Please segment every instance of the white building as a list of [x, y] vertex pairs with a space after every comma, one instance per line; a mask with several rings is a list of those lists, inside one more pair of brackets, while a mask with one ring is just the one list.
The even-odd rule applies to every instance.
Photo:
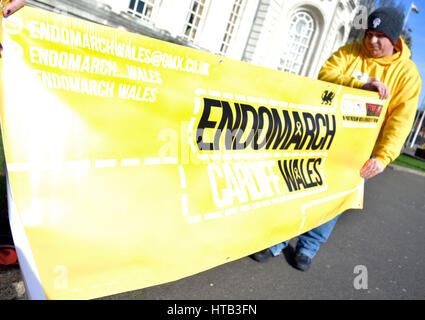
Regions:
[[359, 0], [90, 0], [71, 1], [67, 0], [29, 0], [30, 3], [48, 3], [64, 8], [73, 6], [75, 16], [76, 2], [92, 3], [93, 13], [85, 11], [85, 15], [91, 14], [95, 16], [101, 10], [109, 10], [117, 16], [121, 16], [138, 21], [143, 27], [167, 34], [178, 43], [187, 44], [235, 59], [270, 68], [316, 78], [321, 66], [330, 55], [346, 42], [359, 4]]

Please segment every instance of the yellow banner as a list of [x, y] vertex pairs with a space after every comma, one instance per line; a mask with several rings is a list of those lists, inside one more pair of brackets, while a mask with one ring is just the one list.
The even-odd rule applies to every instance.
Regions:
[[375, 94], [268, 69], [65, 16], [27, 7], [3, 21], [3, 37], [1, 121], [10, 190], [10, 210], [15, 210], [28, 248], [19, 258], [29, 262], [31, 272], [24, 273], [28, 279], [32, 275], [47, 299], [84, 299], [110, 295], [176, 280], [243, 257], [312, 229], [349, 208], [363, 208], [363, 182], [358, 172], [370, 155], [387, 107]]

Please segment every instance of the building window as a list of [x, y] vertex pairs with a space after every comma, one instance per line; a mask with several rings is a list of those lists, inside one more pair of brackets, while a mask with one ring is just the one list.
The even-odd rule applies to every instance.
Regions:
[[187, 40], [194, 41], [197, 31], [200, 26], [200, 21], [201, 21], [206, 10], [205, 9], [206, 1], [208, 0], [192, 0], [185, 25], [184, 28], [183, 37]]
[[145, 21], [151, 22], [153, 9], [155, 4], [155, 0], [131, 0], [129, 6], [128, 10], [127, 12], [132, 15]]
[[288, 36], [289, 36], [289, 40], [285, 48], [282, 56], [280, 60], [279, 70], [296, 74], [300, 74], [303, 65], [308, 52], [315, 29], [314, 21], [311, 15], [304, 11], [299, 11], [294, 14], [291, 20]]
[[240, 19], [242, 3], [245, 1], [243, 0], [235, 0], [233, 6], [230, 16], [223, 39], [220, 49], [220, 54], [225, 55], [227, 51], [231, 41], [232, 40], [235, 29], [237, 29]]

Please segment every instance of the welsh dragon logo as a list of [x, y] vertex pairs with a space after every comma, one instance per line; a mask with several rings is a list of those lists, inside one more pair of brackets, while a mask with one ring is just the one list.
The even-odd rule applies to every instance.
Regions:
[[322, 104], [329, 105], [331, 105], [333, 100], [335, 96], [335, 93], [331, 91], [325, 90], [322, 95]]

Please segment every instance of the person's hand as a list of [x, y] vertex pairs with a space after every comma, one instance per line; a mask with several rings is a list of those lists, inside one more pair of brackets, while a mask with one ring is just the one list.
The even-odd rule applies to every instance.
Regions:
[[5, 17], [9, 16], [21, 8], [25, 5], [25, 0], [10, 0], [5, 6], [4, 4], [3, 12], [3, 16]]
[[360, 171], [361, 178], [365, 178], [369, 179], [380, 173], [384, 171], [384, 166], [378, 159], [372, 158], [365, 163]]
[[388, 98], [390, 94], [389, 90], [384, 83], [383, 83], [376, 78], [371, 77], [369, 80], [365, 85], [363, 85], [362, 89], [372, 91], [376, 91], [379, 93], [380, 97], [380, 99], [386, 99]]
[[[9, 16], [21, 8], [25, 5], [25, 0], [9, 0], [3, 7], [3, 16], [5, 17]], [[3, 47], [1, 43], [0, 42], [0, 59], [2, 55]]]

